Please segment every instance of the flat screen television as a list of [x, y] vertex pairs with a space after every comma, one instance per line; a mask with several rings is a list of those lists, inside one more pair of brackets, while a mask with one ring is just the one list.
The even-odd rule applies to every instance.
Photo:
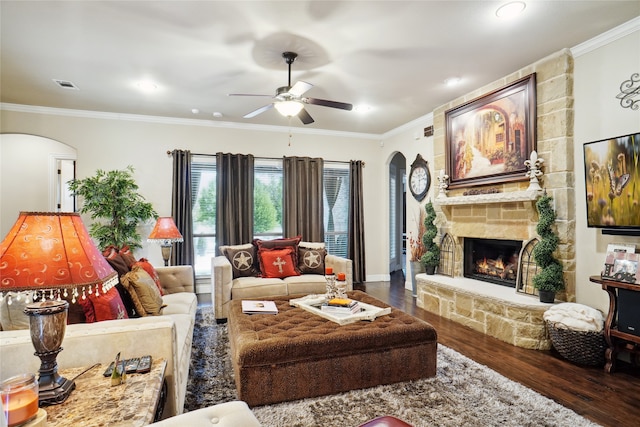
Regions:
[[632, 134], [592, 142], [584, 144], [584, 162], [586, 185], [587, 227], [601, 228], [604, 234], [635, 235], [640, 235], [640, 132]]

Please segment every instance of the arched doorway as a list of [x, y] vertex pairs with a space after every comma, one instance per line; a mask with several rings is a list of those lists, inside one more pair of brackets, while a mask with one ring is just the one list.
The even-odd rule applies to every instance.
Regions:
[[406, 159], [404, 155], [398, 152], [392, 158], [389, 165], [389, 270], [390, 274], [404, 270], [405, 266], [406, 248], [406, 194], [405, 190], [406, 174]]

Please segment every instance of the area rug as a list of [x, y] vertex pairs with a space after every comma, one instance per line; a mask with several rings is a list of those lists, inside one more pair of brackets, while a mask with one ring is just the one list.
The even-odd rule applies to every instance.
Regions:
[[[264, 427], [357, 426], [378, 416], [393, 415], [416, 427], [427, 426], [565, 426], [569, 427], [597, 425], [549, 399], [444, 346], [439, 345], [436, 377], [420, 380], [380, 386], [333, 395], [253, 408], [254, 413]], [[192, 355], [185, 407], [187, 411], [237, 399], [233, 371], [230, 359], [226, 324], [217, 326], [211, 306], [203, 306], [198, 309], [194, 333]]]

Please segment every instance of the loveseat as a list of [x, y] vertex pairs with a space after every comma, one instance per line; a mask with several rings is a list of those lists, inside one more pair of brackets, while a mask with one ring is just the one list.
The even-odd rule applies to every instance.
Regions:
[[[352, 273], [352, 260], [326, 253], [323, 243], [303, 242], [299, 239], [279, 239], [258, 243], [221, 247], [223, 255], [212, 257], [212, 303], [214, 307], [216, 321], [220, 322], [228, 317], [230, 301], [234, 299], [260, 299], [276, 296], [300, 294], [324, 294], [326, 290], [326, 280], [324, 274], [325, 268], [331, 268], [334, 273], [345, 273], [345, 281], [347, 285], [347, 290], [353, 290]], [[295, 274], [285, 277], [265, 277], [257, 271], [245, 274], [232, 264], [233, 260], [258, 257], [256, 250], [261, 246], [272, 244], [268, 249], [277, 250], [279, 242], [291, 243], [295, 248], [296, 257], [295, 261], [299, 268]], [[256, 270], [257, 263], [253, 260], [249, 260], [245, 264]], [[314, 263], [305, 265], [305, 259], [315, 259]], [[318, 258], [316, 250], [322, 255]]]
[[[155, 267], [164, 293], [162, 297], [164, 307], [162, 315], [67, 325], [64, 339], [62, 344], [63, 350], [57, 357], [59, 369], [92, 365], [98, 363], [106, 367], [120, 351], [123, 358], [138, 357], [149, 353], [154, 358], [164, 358], [167, 362], [165, 377], [167, 384], [167, 398], [162, 418], [179, 414], [183, 412], [190, 361], [193, 332], [197, 307], [197, 300], [194, 291], [194, 274], [191, 266]], [[24, 330], [0, 330], [0, 379], [27, 372], [37, 372], [41, 361], [35, 355], [28, 328]], [[82, 393], [81, 389], [73, 392]]]

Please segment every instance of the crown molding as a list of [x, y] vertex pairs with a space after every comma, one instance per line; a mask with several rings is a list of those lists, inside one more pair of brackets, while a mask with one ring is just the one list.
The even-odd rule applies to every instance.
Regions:
[[231, 122], [167, 117], [105, 112], [59, 108], [7, 103], [0, 103], [0, 110], [39, 114], [108, 120], [116, 120], [163, 124], [210, 127], [252, 131], [302, 134], [365, 139], [379, 141], [381, 135], [376, 134], [336, 131], [322, 129], [300, 128], [293, 129], [289, 127], [268, 125], [246, 124]]
[[574, 57], [578, 57], [599, 48], [607, 45], [621, 38], [640, 30], [640, 17], [637, 17], [621, 25], [601, 34], [570, 49], [571, 52]]

